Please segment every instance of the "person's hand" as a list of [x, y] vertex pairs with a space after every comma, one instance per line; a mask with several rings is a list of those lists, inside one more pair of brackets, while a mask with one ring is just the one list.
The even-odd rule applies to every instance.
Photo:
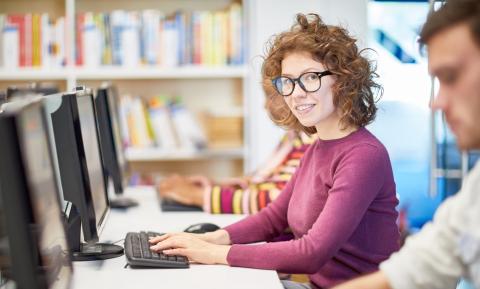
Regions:
[[203, 196], [206, 186], [207, 179], [206, 178], [201, 181], [195, 180], [197, 179], [192, 180], [189, 178], [182, 177], [178, 175], [174, 175], [163, 180], [158, 184], [157, 189], [161, 197], [168, 198], [180, 203], [187, 205], [195, 205], [201, 207], [203, 206]]
[[231, 243], [230, 237], [227, 231], [223, 229], [222, 229], [215, 230], [217, 231], [198, 234], [184, 232], [172, 233], [164, 234], [164, 235], [153, 238], [152, 238], [148, 241], [152, 244], [155, 244], [164, 239], [164, 237], [162, 236], [169, 235], [171, 236], [176, 235], [181, 235], [200, 239], [200, 240], [214, 244], [221, 245], [230, 245]]
[[221, 185], [228, 186], [239, 186], [243, 188], [244, 188], [248, 187], [249, 183], [249, 178], [247, 177], [239, 177], [235, 178], [233, 177], [231, 178], [226, 178], [222, 180], [219, 184]]
[[202, 234], [197, 234], [198, 237], [203, 240], [214, 244], [221, 245], [230, 245], [231, 243], [230, 237], [227, 231], [223, 229], [220, 229], [213, 232], [210, 232]]
[[187, 257], [191, 261], [206, 264], [228, 264], [227, 257], [229, 250], [231, 246], [227, 245], [218, 245], [202, 240], [203, 234], [195, 235], [197, 234], [181, 233], [169, 233], [150, 239], [149, 241], [151, 245], [150, 250], [157, 252], [162, 252], [167, 255], [179, 255]]

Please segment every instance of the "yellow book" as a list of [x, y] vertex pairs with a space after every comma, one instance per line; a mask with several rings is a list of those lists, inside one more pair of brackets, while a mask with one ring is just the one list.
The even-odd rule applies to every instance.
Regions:
[[41, 66], [41, 16], [38, 14], [33, 14], [32, 17], [32, 66], [36, 67]]
[[202, 10], [199, 14], [200, 20], [200, 32], [199, 34], [201, 46], [200, 44], [200, 55], [199, 64], [202, 65], [206, 65], [207, 61], [208, 49], [208, 39], [207, 34], [208, 36], [207, 29], [207, 12]]

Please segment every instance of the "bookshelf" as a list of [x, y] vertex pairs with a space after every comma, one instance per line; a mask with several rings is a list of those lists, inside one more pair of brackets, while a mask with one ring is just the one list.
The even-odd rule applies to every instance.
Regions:
[[0, 81], [4, 82], [11, 81], [22, 80], [26, 81], [47, 80], [59, 80], [68, 81], [70, 73], [64, 69], [56, 69], [48, 70], [36, 68], [20, 68], [15, 70], [7, 69], [0, 69]]
[[229, 78], [233, 79], [237, 78], [242, 79], [246, 74], [246, 70], [244, 66], [228, 67], [215, 67], [209, 68], [193, 66], [188, 67], [168, 68], [146, 67], [137, 68], [133, 70], [128, 68], [108, 67], [104, 67], [96, 69], [90, 69], [86, 68], [76, 69], [75, 78], [79, 80], [112, 79], [202, 79]]
[[[6, 0], [0, 2], [0, 14], [47, 14], [54, 19], [63, 17], [65, 22], [64, 65], [56, 67], [21, 67], [15, 68], [0, 66], [0, 89], [4, 89], [10, 85], [21, 84], [36, 81], [54, 83], [62, 90], [70, 90], [79, 85], [95, 88], [106, 80], [118, 87], [119, 95], [125, 94], [137, 96], [146, 101], [152, 96], [163, 95], [174, 97], [181, 97], [183, 105], [196, 116], [201, 116], [207, 110], [213, 107], [218, 111], [234, 108], [244, 110], [244, 88], [249, 71], [244, 64], [224, 65], [218, 63], [167, 65], [147, 65], [143, 63], [135, 66], [123, 65], [78, 65], [76, 52], [79, 48], [76, 42], [78, 14], [112, 13], [121, 9], [127, 13], [137, 13], [141, 15], [142, 11], [156, 9], [162, 13], [166, 22], [175, 11], [202, 11], [227, 11], [232, 2], [244, 4], [238, 1], [224, 0], [194, 1], [162, 1], [146, 0], [142, 1], [72, 0], [20, 0], [16, 1]], [[189, 173], [189, 169], [195, 168], [196, 173], [202, 172], [212, 177], [229, 177], [243, 174], [246, 150], [241, 142], [238, 146], [222, 148], [210, 147], [195, 151], [178, 149], [174, 151], [165, 150], [154, 147], [127, 147], [126, 157], [134, 171], [142, 173]], [[86, 47], [84, 53], [94, 53]]]
[[66, 80], [71, 79], [77, 82], [81, 80], [85, 80], [108, 79], [112, 80], [117, 79], [188, 79], [223, 78], [244, 78], [247, 72], [244, 66], [228, 67], [215, 67], [209, 68], [193, 66], [187, 67], [169, 68], [147, 67], [139, 67], [134, 69], [110, 66], [112, 67], [88, 68], [58, 68], [52, 69], [34, 68], [19, 68], [15, 70], [0, 68], [0, 81], [23, 80], [28, 80], [32, 81], [39, 80]]
[[243, 159], [244, 150], [240, 148], [226, 149], [212, 149], [197, 151], [196, 152], [188, 151], [177, 150], [173, 152], [165, 152], [165, 151], [153, 148], [144, 148], [140, 149], [136, 148], [128, 148], [126, 151], [126, 159], [129, 161], [143, 162], [156, 161], [174, 161], [197, 160], [223, 159], [226, 160], [239, 160]]

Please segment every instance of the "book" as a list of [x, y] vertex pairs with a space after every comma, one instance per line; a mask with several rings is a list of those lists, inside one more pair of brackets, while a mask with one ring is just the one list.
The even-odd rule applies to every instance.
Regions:
[[52, 53], [51, 49], [52, 43], [52, 30], [51, 28], [52, 24], [47, 13], [43, 13], [40, 17], [40, 27], [42, 34], [40, 42], [41, 66], [45, 68], [49, 68], [49, 67], [53, 66], [52, 59]]
[[13, 25], [6, 23], [3, 29], [3, 51], [2, 60], [4, 68], [18, 68], [20, 65], [20, 35], [18, 26]]
[[122, 32], [120, 36], [120, 44], [122, 47], [123, 57], [122, 61], [122, 65], [132, 67], [140, 65], [140, 35], [139, 16], [137, 12], [127, 12], [125, 16], [125, 21]]
[[37, 67], [41, 66], [42, 60], [42, 40], [41, 19], [41, 15], [37, 13], [33, 14], [32, 15], [32, 49], [32, 61], [31, 66]]
[[155, 97], [149, 100], [149, 112], [154, 133], [155, 144], [163, 150], [168, 151], [173, 151], [177, 149], [179, 145], [177, 136], [173, 125], [168, 106], [166, 99], [166, 97]]
[[84, 23], [85, 13], [78, 13], [76, 16], [75, 37], [76, 41], [75, 42], [75, 51], [76, 65], [80, 66], [84, 64], [83, 55], [84, 50], [83, 47], [83, 39]]
[[56, 67], [62, 67], [66, 65], [66, 49], [65, 45], [66, 41], [65, 34], [65, 17], [61, 17], [56, 20], [54, 28], [55, 47], [55, 51], [54, 62]]
[[101, 55], [102, 51], [102, 44], [99, 29], [97, 23], [96, 23], [94, 14], [90, 12], [84, 13], [84, 23], [82, 31], [82, 46], [81, 48], [83, 52], [82, 54], [83, 64], [88, 67], [99, 67], [102, 63]]
[[[7, 25], [9, 26], [8, 30], [9, 34], [13, 32], [12, 28], [16, 28], [18, 35], [18, 43], [16, 47], [18, 50], [18, 64], [21, 68], [26, 66], [26, 49], [25, 43], [26, 39], [25, 34], [25, 15], [19, 15], [15, 14], [13, 15], [7, 15]], [[16, 37], [11, 34], [8, 35], [9, 41], [4, 40], [5, 45], [13, 41], [12, 37]], [[13, 61], [8, 63], [10, 65], [16, 63]], [[12, 45], [5, 49], [12, 49]], [[12, 55], [13, 58], [13, 54]]]
[[177, 102], [170, 105], [171, 118], [178, 136], [180, 149], [191, 150], [191, 151], [196, 150], [204, 149], [206, 146], [206, 137], [202, 129], [191, 113], [183, 104]]

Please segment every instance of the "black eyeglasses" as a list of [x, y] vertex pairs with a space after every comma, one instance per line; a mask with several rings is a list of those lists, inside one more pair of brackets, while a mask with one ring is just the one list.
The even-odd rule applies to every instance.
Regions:
[[297, 78], [292, 78], [285, 76], [279, 76], [273, 79], [272, 78], [272, 83], [275, 88], [280, 95], [284, 96], [288, 96], [292, 94], [295, 88], [295, 83], [296, 81], [305, 92], [314, 92], [320, 89], [321, 85], [321, 77], [329, 75], [333, 75], [333, 73], [327, 70], [322, 72], [306, 72], [302, 74]]

